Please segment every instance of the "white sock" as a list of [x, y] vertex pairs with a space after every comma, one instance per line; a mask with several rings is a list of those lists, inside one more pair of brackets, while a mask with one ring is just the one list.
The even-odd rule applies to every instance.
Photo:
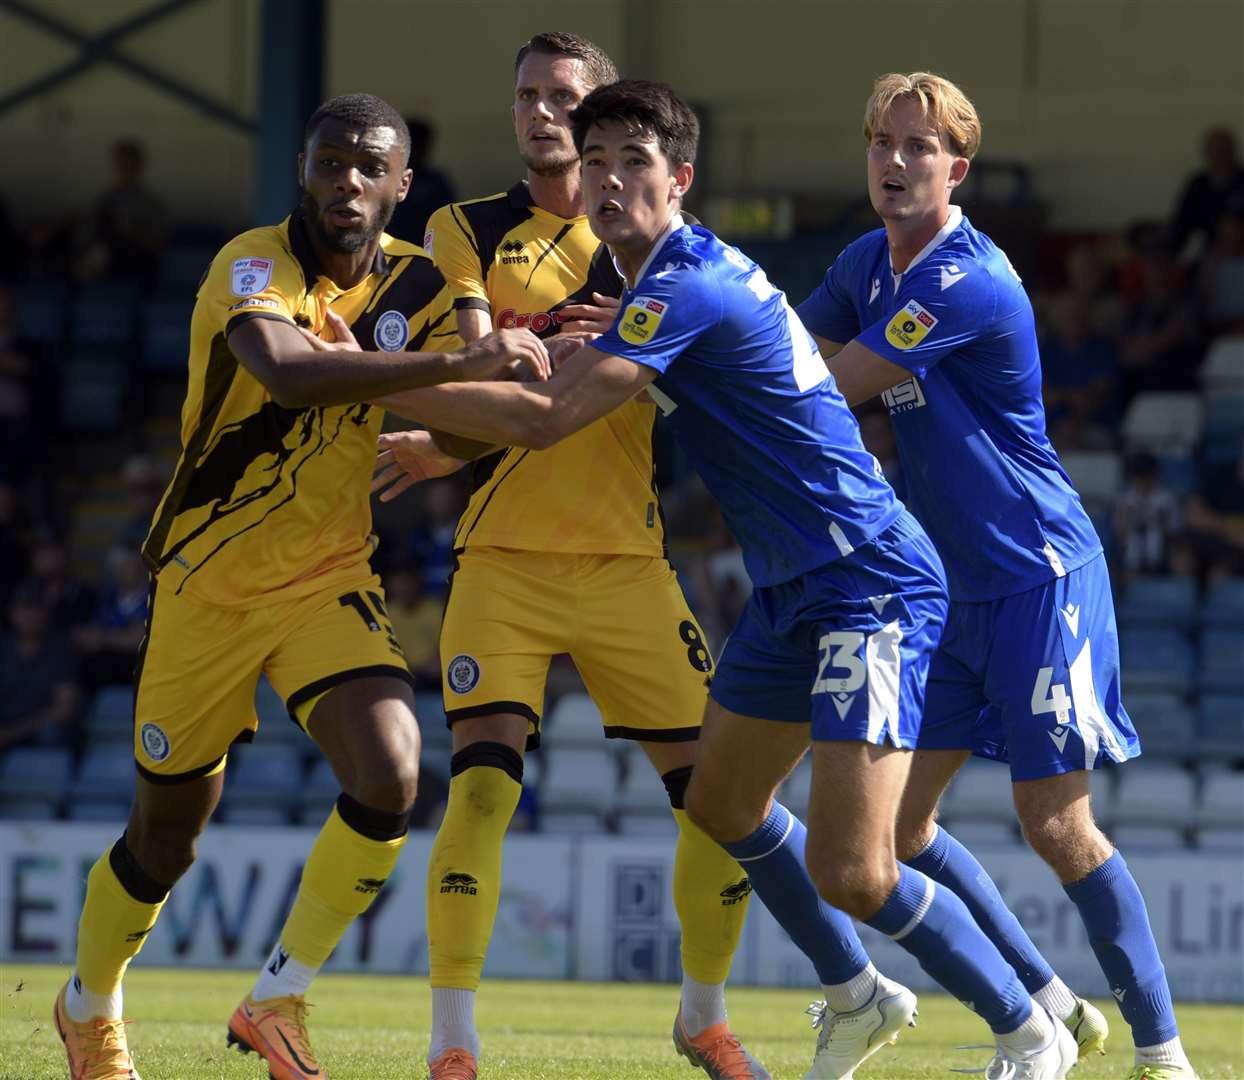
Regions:
[[1056, 974], [1051, 981], [1032, 994], [1034, 1001], [1048, 1009], [1055, 1018], [1065, 1021], [1073, 1014], [1078, 1004], [1078, 998]]
[[1135, 1048], [1135, 1064], [1166, 1065], [1186, 1069], [1190, 1074], [1193, 1069], [1182, 1047], [1181, 1039], [1177, 1036], [1172, 1039], [1156, 1045]]
[[870, 961], [865, 968], [845, 983], [822, 986], [828, 1008], [835, 1013], [849, 1012], [862, 1007], [871, 1000], [875, 992], [879, 973]]
[[724, 995], [724, 982], [712, 984], [702, 983], [684, 974], [681, 992], [680, 1009], [684, 1028], [693, 1038], [708, 1027], [726, 1022], [727, 1016]]
[[278, 941], [259, 975], [251, 992], [252, 999], [258, 1001], [293, 995], [298, 996], [305, 995], [318, 971], [319, 967], [310, 967], [294, 960]]
[[433, 1018], [428, 1060], [429, 1064], [450, 1048], [463, 1048], [470, 1052], [478, 1061], [480, 1057], [480, 1043], [474, 1020], [475, 991], [463, 989], [433, 987], [432, 992]]
[[995, 1034], [997, 1044], [1019, 1056], [1029, 1054], [1046, 1046], [1054, 1036], [1052, 1025], [1053, 1019], [1043, 1006], [1034, 1003], [1030, 1016], [1014, 1031], [1003, 1034]]
[[66, 992], [65, 1006], [70, 1018], [79, 1024], [95, 1018], [122, 1019], [123, 993], [120, 987], [112, 994], [104, 995], [93, 993], [83, 986], [76, 971], [69, 982]]

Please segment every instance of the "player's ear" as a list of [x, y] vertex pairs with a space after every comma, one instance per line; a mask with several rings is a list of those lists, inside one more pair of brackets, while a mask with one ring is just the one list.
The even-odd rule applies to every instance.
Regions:
[[970, 168], [970, 160], [965, 157], [956, 157], [952, 163], [949, 175], [948, 186], [952, 188], [957, 186], [963, 182]]
[[407, 168], [403, 170], [400, 186], [397, 193], [396, 200], [399, 203], [405, 200], [408, 193], [413, 177], [413, 170]]
[[694, 166], [688, 162], [684, 162], [673, 171], [671, 179], [671, 193], [678, 198], [684, 197], [692, 184], [694, 173]]

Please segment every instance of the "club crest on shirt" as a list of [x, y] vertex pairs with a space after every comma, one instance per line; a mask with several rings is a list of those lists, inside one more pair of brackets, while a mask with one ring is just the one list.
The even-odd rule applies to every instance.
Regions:
[[918, 302], [912, 299], [890, 319], [886, 327], [885, 334], [886, 340], [894, 347], [901, 350], [907, 350], [916, 347], [938, 323], [938, 319]]
[[384, 351], [393, 352], [402, 350], [409, 339], [409, 327], [406, 317], [396, 310], [385, 311], [377, 320], [374, 329], [374, 341], [378, 348]]
[[623, 340], [636, 345], [644, 345], [653, 338], [668, 307], [667, 303], [646, 297], [637, 297], [628, 304], [618, 323], [618, 334]]
[[231, 283], [232, 292], [240, 298], [264, 291], [271, 282], [274, 260], [266, 258], [243, 258], [234, 260], [232, 264]]

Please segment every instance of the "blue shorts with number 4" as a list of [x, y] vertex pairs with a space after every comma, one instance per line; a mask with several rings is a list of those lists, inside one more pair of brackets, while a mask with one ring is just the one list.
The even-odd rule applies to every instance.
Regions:
[[811, 723], [811, 738], [829, 741], [861, 741], [914, 749], [923, 708], [926, 676], [948, 609], [944, 572], [934, 547], [913, 517], [905, 513], [875, 538], [850, 554], [779, 585], [755, 589], [725, 648], [709, 693], [723, 707], [738, 714], [777, 721]]
[[929, 674], [926, 708], [918, 746], [929, 749], [968, 749], [983, 757], [1010, 763], [1013, 781], [1029, 780], [1098, 767], [1106, 758], [1118, 763], [1140, 755], [1140, 742], [1121, 701], [1118, 640], [1109, 578], [1103, 555], [1087, 564], [1036, 588], [997, 600], [975, 603], [952, 602], [948, 622]]

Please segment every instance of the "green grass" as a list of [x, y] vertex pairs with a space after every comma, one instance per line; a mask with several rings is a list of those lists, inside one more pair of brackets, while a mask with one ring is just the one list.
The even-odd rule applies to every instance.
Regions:
[[[486, 983], [477, 1009], [485, 1050], [482, 1078], [537, 1080], [690, 1080], [694, 1074], [672, 1051], [669, 1034], [677, 999], [675, 986], [497, 981]], [[251, 981], [244, 972], [136, 968], [126, 979], [127, 1014], [138, 1019], [130, 1029], [130, 1043], [145, 1080], [267, 1079], [257, 1058], [225, 1051], [225, 1022]], [[318, 1054], [334, 1080], [423, 1080], [431, 998], [424, 978], [326, 975], [314, 987], [311, 1032]], [[14, 965], [0, 969], [0, 1080], [41, 1080], [66, 1076], [65, 1060], [49, 1014], [65, 971], [58, 967]], [[919, 1026], [860, 1070], [859, 1078], [948, 1078], [948, 1067], [983, 1067], [988, 1051], [955, 1051], [956, 1045], [989, 1041], [984, 1024], [946, 996], [923, 995]], [[729, 992], [732, 1024], [778, 1080], [804, 1076], [815, 1041], [802, 1011], [810, 996], [802, 992], [737, 988]], [[1244, 1077], [1244, 1007], [1184, 1005], [1179, 1010], [1183, 1039], [1203, 1080]], [[1075, 1080], [1125, 1077], [1132, 1060], [1130, 1040], [1116, 1009], [1105, 1010], [1115, 1028], [1107, 1057], [1096, 1057], [1076, 1068]]]

